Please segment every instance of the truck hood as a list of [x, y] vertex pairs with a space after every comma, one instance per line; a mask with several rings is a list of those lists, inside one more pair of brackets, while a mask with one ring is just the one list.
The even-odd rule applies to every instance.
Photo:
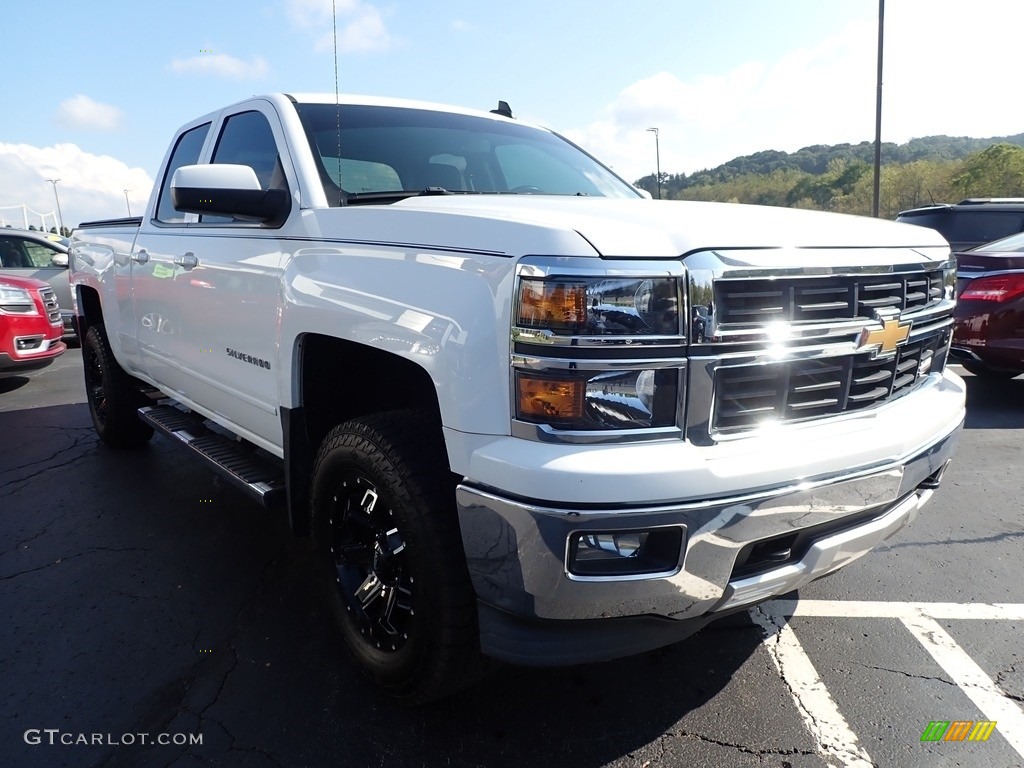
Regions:
[[393, 205], [403, 208], [501, 220], [554, 229], [573, 230], [589, 242], [603, 258], [675, 258], [698, 250], [750, 248], [949, 248], [945, 240], [935, 230], [865, 217], [786, 208], [720, 203], [616, 199], [535, 195], [447, 195], [409, 198]]

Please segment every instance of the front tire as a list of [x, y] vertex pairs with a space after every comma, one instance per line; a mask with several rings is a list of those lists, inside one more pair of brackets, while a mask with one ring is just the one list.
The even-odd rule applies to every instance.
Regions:
[[139, 447], [147, 443], [153, 435], [153, 429], [138, 418], [137, 410], [149, 401], [139, 389], [138, 382], [123, 370], [117, 362], [112, 352], [103, 325], [96, 324], [89, 327], [82, 344], [82, 351], [87, 399], [94, 427], [101, 440], [111, 446], [121, 448]]
[[312, 492], [312, 533], [318, 564], [345, 646], [361, 670], [395, 697], [409, 704], [421, 704], [453, 693], [473, 683], [486, 668], [479, 651], [475, 598], [466, 565], [454, 502], [454, 484], [447, 462], [439, 423], [418, 412], [406, 411], [372, 415], [334, 427], [322, 443], [314, 465]]

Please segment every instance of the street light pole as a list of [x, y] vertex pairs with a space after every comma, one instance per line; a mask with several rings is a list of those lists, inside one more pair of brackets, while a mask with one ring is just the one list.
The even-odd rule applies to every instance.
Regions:
[[125, 196], [126, 204], [129, 218], [131, 214], [130, 204], [128, 196], [129, 189], [124, 189], [123, 191]]
[[57, 189], [57, 183], [61, 180], [59, 179], [46, 179], [46, 181], [52, 184], [54, 192], [57, 208], [60, 231], [60, 235], [64, 237], [64, 227]]
[[660, 153], [659, 130], [657, 127], [651, 127], [645, 130], [654, 133], [656, 142], [656, 178], [658, 194], [658, 199], [662, 199], [661, 186], [660, 159]]
[[879, 0], [878, 40], [877, 47], [876, 113], [873, 183], [872, 216], [877, 218], [879, 214], [880, 188], [881, 140], [882, 88], [883, 62], [884, 0]]

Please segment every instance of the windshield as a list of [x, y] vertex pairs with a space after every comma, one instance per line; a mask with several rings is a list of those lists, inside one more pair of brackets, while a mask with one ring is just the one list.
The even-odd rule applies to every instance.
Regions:
[[311, 146], [330, 205], [360, 202], [388, 202], [415, 194], [478, 193], [580, 195], [608, 197], [640, 197], [633, 188], [572, 143], [548, 131], [497, 119], [410, 108], [356, 105], [341, 105], [340, 160], [337, 108], [334, 104], [295, 104]]
[[1024, 233], [1019, 233], [977, 247], [971, 250], [989, 252], [1019, 252], [1024, 251]]

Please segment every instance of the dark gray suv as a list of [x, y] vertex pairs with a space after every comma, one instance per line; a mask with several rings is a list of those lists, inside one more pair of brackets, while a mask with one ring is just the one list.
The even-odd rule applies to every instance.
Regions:
[[971, 198], [956, 204], [932, 205], [900, 212], [896, 220], [900, 222], [924, 226], [937, 230], [950, 244], [953, 251], [961, 251], [1024, 231], [1024, 198]]

